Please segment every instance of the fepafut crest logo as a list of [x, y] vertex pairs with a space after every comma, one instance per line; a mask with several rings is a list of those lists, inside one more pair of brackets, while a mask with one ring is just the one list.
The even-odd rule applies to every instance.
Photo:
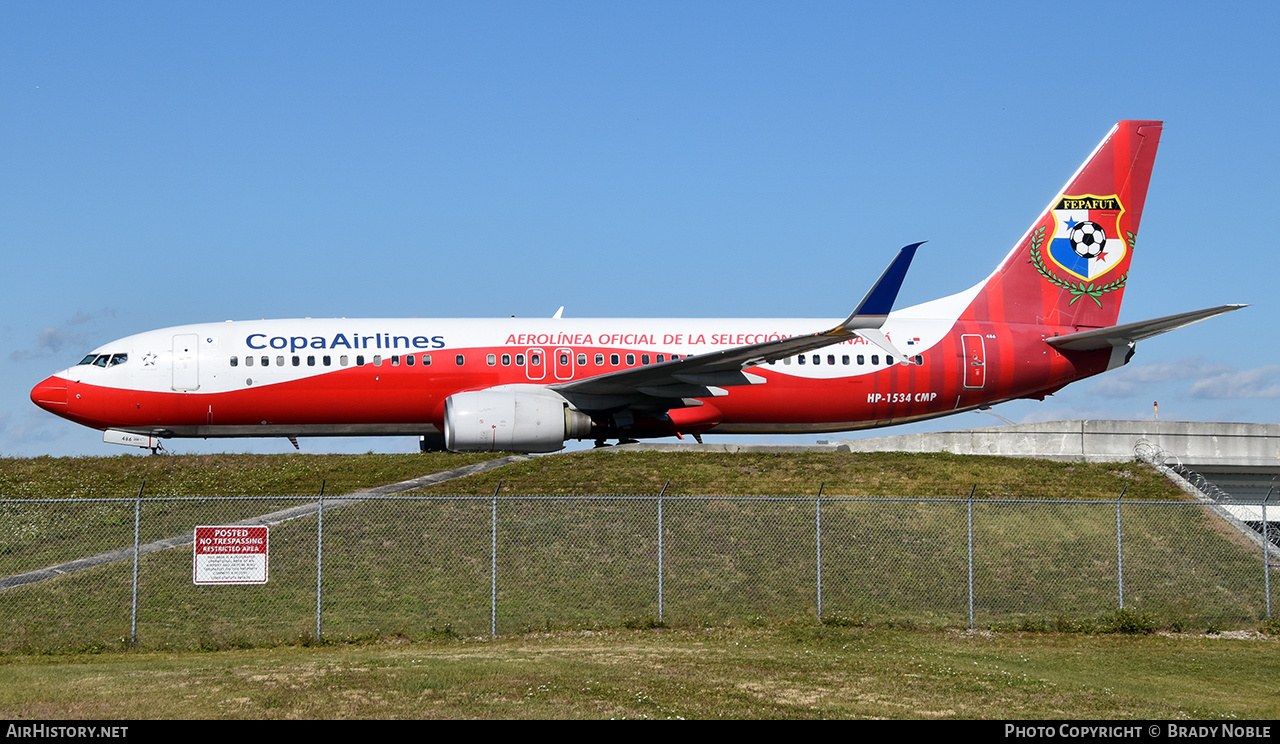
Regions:
[[[1041, 275], [1052, 284], [1067, 290], [1074, 296], [1069, 304], [1074, 305], [1081, 297], [1088, 296], [1101, 308], [1101, 296], [1123, 287], [1127, 279], [1127, 272], [1106, 284], [1096, 281], [1120, 265], [1133, 245], [1135, 236], [1132, 232], [1122, 236], [1118, 221], [1125, 210], [1117, 195], [1103, 196], [1085, 194], [1062, 196], [1051, 210], [1054, 232], [1047, 236], [1050, 224], [1041, 224], [1031, 235], [1031, 261]], [[1048, 238], [1047, 255], [1053, 266], [1048, 265], [1041, 250]], [[1058, 275], [1057, 270], [1064, 272], [1067, 276]]]

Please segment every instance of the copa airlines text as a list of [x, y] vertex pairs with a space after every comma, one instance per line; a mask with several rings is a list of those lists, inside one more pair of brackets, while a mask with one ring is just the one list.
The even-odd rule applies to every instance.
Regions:
[[247, 348], [257, 350], [268, 349], [297, 351], [304, 349], [336, 349], [340, 348], [353, 349], [443, 349], [446, 345], [442, 336], [427, 337], [423, 336], [393, 336], [389, 334], [377, 333], [372, 336], [353, 334], [349, 340], [346, 334], [338, 333], [328, 339], [322, 336], [273, 336], [269, 338], [265, 333], [252, 333], [244, 340]]

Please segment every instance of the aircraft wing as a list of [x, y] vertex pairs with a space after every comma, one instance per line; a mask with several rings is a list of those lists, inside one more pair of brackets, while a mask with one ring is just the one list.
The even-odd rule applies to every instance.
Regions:
[[[618, 398], [617, 405], [637, 395], [668, 399], [709, 397], [727, 395], [724, 387], [764, 383], [765, 378], [742, 371], [746, 368], [821, 348], [864, 334], [879, 346], [885, 337], [879, 331], [891, 309], [919, 243], [903, 247], [847, 320], [832, 328], [821, 332], [732, 348], [619, 371], [552, 386], [558, 392], [581, 400], [580, 396]], [[581, 401], [591, 407], [607, 407], [607, 401]]]
[[1177, 329], [1205, 319], [1240, 309], [1248, 306], [1243, 304], [1231, 304], [1211, 308], [1168, 316], [1155, 319], [1048, 338], [1045, 341], [1056, 348], [1080, 351], [1095, 350], [1127, 345]]

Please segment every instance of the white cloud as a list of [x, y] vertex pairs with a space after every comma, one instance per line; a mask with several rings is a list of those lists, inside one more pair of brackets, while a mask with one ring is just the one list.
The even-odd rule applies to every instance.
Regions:
[[[1089, 389], [1089, 395], [1101, 398], [1121, 399], [1158, 394], [1152, 387], [1171, 382], [1191, 381], [1189, 387], [1177, 391], [1188, 397], [1198, 399], [1263, 399], [1280, 398], [1280, 364], [1242, 370], [1220, 363], [1210, 362], [1202, 356], [1184, 358], [1176, 361], [1126, 367], [1103, 375]], [[1169, 395], [1170, 389], [1165, 387], [1162, 394]]]
[[68, 430], [68, 424], [32, 406], [29, 409], [16, 413], [10, 411], [0, 412], [0, 453], [4, 456], [44, 454], [48, 452], [47, 444], [64, 438]]
[[1270, 365], [1248, 370], [1225, 372], [1199, 380], [1192, 385], [1190, 393], [1192, 397], [1215, 399], [1240, 398], [1280, 398], [1280, 365]]
[[47, 327], [38, 332], [33, 349], [14, 350], [10, 355], [10, 360], [17, 361], [50, 357], [57, 355], [66, 347], [71, 347], [75, 345], [84, 345], [84, 336], [64, 329]]
[[16, 350], [10, 353], [10, 359], [17, 362], [51, 357], [62, 355], [64, 350], [85, 346], [87, 342], [85, 334], [74, 329], [102, 317], [115, 317], [115, 309], [105, 308], [97, 313], [87, 313], [83, 310], [77, 311], [75, 315], [58, 327], [46, 327], [39, 331], [31, 348]]
[[1147, 393], [1152, 385], [1176, 380], [1199, 379], [1230, 374], [1235, 371], [1227, 365], [1209, 362], [1202, 356], [1184, 358], [1176, 361], [1126, 367], [1106, 374], [1090, 387], [1090, 395], [1107, 398], [1124, 398], [1137, 396]]

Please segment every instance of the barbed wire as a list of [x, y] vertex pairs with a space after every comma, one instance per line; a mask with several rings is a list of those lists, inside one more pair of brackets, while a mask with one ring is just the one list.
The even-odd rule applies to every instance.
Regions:
[[1179, 476], [1207, 498], [1217, 503], [1234, 501], [1232, 496], [1199, 472], [1183, 464], [1177, 456], [1145, 438], [1141, 438], [1134, 444], [1134, 453], [1137, 458], [1150, 464], [1157, 469], [1171, 471]]

